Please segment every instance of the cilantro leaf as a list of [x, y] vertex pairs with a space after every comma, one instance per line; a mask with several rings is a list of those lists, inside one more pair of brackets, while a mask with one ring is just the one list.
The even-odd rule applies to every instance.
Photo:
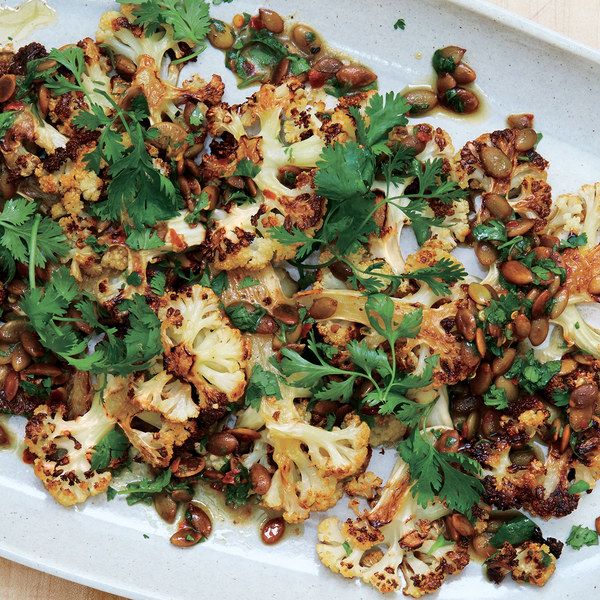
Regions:
[[165, 245], [165, 242], [160, 238], [155, 230], [148, 228], [144, 228], [140, 230], [133, 229], [126, 226], [124, 231], [127, 233], [127, 237], [125, 241], [126, 245], [133, 250], [139, 251], [144, 250], [150, 250], [159, 248]]
[[221, 472], [226, 474], [222, 481], [227, 482], [224, 488], [225, 496], [225, 503], [234, 508], [238, 508], [248, 503], [252, 487], [248, 470], [241, 462], [232, 470], [229, 461], [221, 468]]
[[351, 141], [344, 144], [337, 143], [323, 148], [320, 159], [317, 163], [318, 171], [314, 178], [318, 194], [339, 205], [352, 200], [357, 200], [364, 197], [369, 191], [371, 182], [374, 176], [374, 157], [368, 153], [355, 142]]
[[562, 389], [556, 388], [552, 390], [552, 400], [556, 407], [564, 407], [568, 406], [569, 402], [569, 389]]
[[260, 281], [252, 277], [248, 276], [244, 277], [238, 284], [238, 289], [244, 289], [258, 285], [260, 285]]
[[161, 271], [157, 271], [152, 277], [150, 281], [150, 287], [153, 292], [158, 296], [162, 296], [165, 292], [166, 280], [166, 274]]
[[13, 125], [18, 113], [15, 111], [7, 111], [0, 113], [0, 142], [7, 132], [9, 128]]
[[567, 490], [568, 494], [574, 495], [585, 492], [591, 489], [589, 484], [582, 480], [578, 480], [570, 485]]
[[546, 387], [552, 377], [560, 371], [561, 360], [549, 361], [543, 364], [535, 358], [533, 350], [529, 350], [524, 356], [517, 356], [510, 369], [504, 376], [508, 379], [516, 378], [521, 388], [531, 394]]
[[[480, 467], [477, 462], [461, 453], [441, 453], [425, 439], [419, 430], [415, 429], [408, 438], [399, 443], [398, 450], [400, 456], [409, 466], [411, 479], [414, 483], [411, 489], [412, 494], [420, 505], [424, 508], [437, 497], [445, 501], [448, 507], [469, 516], [473, 507], [479, 500], [483, 491], [483, 484], [474, 476], [480, 472]], [[456, 469], [455, 464], [463, 468], [466, 472]]]
[[196, 47], [194, 54], [196, 57], [206, 46], [206, 37], [209, 31], [211, 22], [208, 3], [203, 0], [146, 0], [142, 2], [130, 2], [126, 0], [117, 0], [121, 4], [131, 4], [138, 5], [133, 12], [136, 17], [135, 23], [144, 27], [149, 34], [153, 34], [162, 25], [167, 24], [171, 26], [174, 40], [187, 42]]
[[447, 204], [460, 199], [466, 198], [468, 194], [468, 190], [463, 190], [455, 182], [448, 180], [447, 176], [444, 172], [444, 163], [442, 158], [437, 158], [433, 160], [427, 160], [422, 163], [415, 159], [409, 166], [408, 173], [416, 178], [419, 186], [417, 193], [406, 194], [406, 197], [417, 198], [433, 198]]
[[352, 340], [347, 346], [347, 350], [355, 365], [360, 368], [369, 375], [372, 375], [373, 371], [377, 372], [379, 375], [384, 376], [390, 373], [390, 368], [389, 359], [386, 353], [380, 348], [370, 348], [365, 341]]
[[[387, 139], [387, 135], [394, 127], [406, 125], [409, 122], [405, 115], [409, 112], [410, 106], [406, 99], [399, 93], [388, 92], [385, 96], [378, 94], [372, 96], [365, 110], [365, 114], [368, 118], [368, 124], [365, 129], [363, 144], [370, 148]], [[356, 120], [356, 110], [352, 113]]]
[[258, 305], [254, 305], [250, 308], [243, 304], [232, 304], [224, 308], [226, 313], [234, 326], [241, 331], [248, 332], [255, 332], [262, 317], [266, 315], [267, 311], [262, 307]]
[[483, 313], [486, 321], [494, 325], [503, 326], [510, 322], [512, 319], [512, 314], [523, 306], [524, 302], [519, 297], [517, 293], [513, 291], [509, 291], [506, 295], [502, 296], [498, 300], [492, 299], [489, 306], [484, 309]]
[[222, 271], [211, 279], [209, 286], [214, 292], [217, 296], [221, 296], [224, 291], [228, 289], [229, 283], [228, 277], [226, 271]]
[[406, 206], [401, 207], [402, 212], [410, 219], [410, 223], [416, 238], [418, 244], [423, 245], [431, 236], [431, 226], [441, 227], [444, 220], [440, 217], [429, 217], [423, 214], [428, 207], [426, 200], [420, 199], [414, 199]]
[[508, 406], [508, 399], [505, 390], [496, 386], [493, 383], [483, 396], [484, 404], [495, 408], [498, 410], [505, 410]]
[[439, 49], [434, 52], [432, 59], [432, 64], [437, 74], [452, 73], [455, 69], [457, 65], [452, 57], [447, 57], [443, 55], [441, 50]]
[[90, 462], [91, 468], [96, 471], [108, 468], [111, 462], [122, 458], [127, 452], [130, 445], [129, 440], [117, 425], [112, 431], [105, 435], [95, 447]]
[[460, 113], [465, 112], [465, 106], [464, 101], [459, 92], [456, 88], [451, 88], [444, 93], [445, 103], [452, 108], [455, 112]]
[[399, 338], [413, 338], [417, 336], [421, 325], [423, 313], [421, 308], [415, 310], [403, 316], [401, 322], [397, 325], [394, 319], [395, 304], [391, 298], [383, 294], [375, 294], [368, 297], [365, 306], [365, 310], [371, 326], [393, 346]]
[[96, 236], [90, 235], [84, 240], [85, 244], [89, 246], [92, 250], [98, 254], [102, 254], [108, 249], [108, 245], [100, 244]]
[[534, 521], [523, 515], [521, 515], [510, 520], [502, 524], [494, 535], [489, 541], [494, 547], [499, 548], [506, 542], [510, 543], [511, 545], [516, 546], [530, 539], [534, 533], [537, 527]]
[[123, 495], [127, 495], [127, 505], [133, 505], [142, 502], [150, 502], [155, 494], [163, 492], [170, 492], [176, 489], [184, 489], [193, 494], [193, 489], [190, 484], [182, 482], [171, 482], [172, 473], [170, 469], [166, 469], [153, 479], [146, 478], [128, 483], [124, 489], [117, 491], [113, 489], [110, 496]]
[[399, 30], [404, 30], [406, 26], [405, 20], [401, 18], [394, 23], [394, 29], [396, 30], [401, 29]]
[[584, 526], [574, 525], [571, 530], [566, 542], [570, 546], [575, 550], [579, 550], [584, 546], [588, 546], [599, 545], [599, 537], [597, 532]]
[[[36, 204], [23, 198], [15, 198], [7, 201], [0, 213], [0, 245], [6, 249], [5, 256], [7, 263], [2, 266], [9, 272], [14, 272], [14, 261], [28, 263], [30, 255], [34, 256], [35, 266], [44, 267], [48, 261], [53, 262], [58, 258], [67, 254], [69, 248], [61, 227], [54, 221], [48, 217], [38, 217], [39, 222], [36, 226]], [[34, 231], [36, 231], [35, 240], [35, 247], [33, 247]]]
[[495, 241], [506, 242], [508, 238], [506, 228], [503, 222], [496, 220], [492, 220], [485, 223], [478, 224], [472, 231], [472, 234], [475, 239], [479, 241]]
[[281, 393], [277, 377], [274, 373], [266, 370], [257, 363], [253, 369], [245, 393], [245, 406], [250, 406], [258, 411], [260, 408], [260, 404], [263, 398], [269, 396], [273, 396], [278, 399], [281, 399]]
[[[562, 240], [559, 242], [558, 249], [562, 250], [570, 248], [575, 248], [588, 245], [588, 238], [586, 232], [578, 235], [570, 235], [566, 240]], [[1, 132], [0, 137], [1, 139]]]
[[445, 295], [450, 293], [449, 284], [453, 284], [465, 278], [467, 273], [462, 264], [448, 258], [441, 258], [435, 265], [408, 272], [404, 274], [405, 278], [420, 280], [427, 284], [435, 295]]
[[176, 216], [181, 203], [181, 198], [173, 183], [155, 168], [144, 143], [140, 124], [132, 128], [132, 145], [124, 157], [110, 165], [108, 172], [111, 180], [108, 186], [108, 199], [94, 205], [96, 214], [101, 218], [108, 220], [120, 220], [124, 214], [129, 215], [135, 227], [139, 229]]
[[260, 167], [247, 158], [243, 158], [243, 159], [239, 161], [233, 174], [234, 176], [238, 176], [254, 178], [260, 173]]

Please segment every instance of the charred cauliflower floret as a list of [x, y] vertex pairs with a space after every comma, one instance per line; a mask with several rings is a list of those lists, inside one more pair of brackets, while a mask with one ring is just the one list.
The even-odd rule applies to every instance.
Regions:
[[200, 417], [214, 421], [225, 413], [229, 404], [237, 402], [243, 395], [246, 384], [246, 368], [250, 352], [249, 342], [239, 331], [231, 326], [220, 306], [218, 298], [211, 289], [197, 285], [177, 293], [170, 293], [163, 297], [158, 315], [162, 322], [161, 334], [165, 353], [165, 366], [167, 371], [193, 385], [198, 393]]
[[[180, 47], [180, 43], [174, 40], [172, 27], [165, 23], [150, 35], [140, 26], [134, 24], [135, 18], [133, 14], [134, 5], [122, 6], [121, 12], [111, 11], [105, 13], [101, 16], [96, 36], [97, 43], [107, 47], [116, 54], [121, 54], [138, 65], [142, 56], [151, 57], [160, 70], [168, 60], [168, 53], [172, 52], [175, 58], [180, 58], [184, 55]], [[166, 70], [166, 80], [173, 84], [177, 83], [180, 67], [170, 64]]]
[[569, 293], [569, 304], [574, 305], [584, 302], [596, 302], [599, 296], [596, 292], [593, 281], [600, 275], [600, 245], [596, 245], [592, 243], [589, 243], [583, 247], [565, 250], [561, 255], [561, 258], [567, 273], [565, 286]]
[[534, 219], [545, 219], [551, 212], [551, 206], [552, 202], [550, 185], [543, 180], [530, 176], [524, 176], [518, 189], [519, 194], [513, 197], [509, 195], [508, 202], [516, 213], [522, 217]]
[[334, 427], [330, 432], [306, 423], [294, 402], [295, 390], [285, 387], [282, 401], [268, 396], [261, 401], [260, 413], [266, 425], [267, 441], [273, 448], [273, 459], [277, 466], [269, 491], [263, 497], [262, 502], [266, 507], [282, 511], [287, 522], [298, 522], [306, 519], [312, 511], [325, 510], [336, 504], [343, 492], [339, 480], [357, 473], [361, 469], [368, 455], [369, 428], [356, 417], [346, 419], [342, 427]]
[[[139, 453], [145, 462], [157, 468], [167, 467], [171, 462], [175, 448], [181, 446], [195, 430], [195, 425], [194, 421], [176, 422], [166, 419], [152, 407], [152, 410], [143, 410], [135, 399], [139, 392], [140, 383], [143, 387], [143, 381], [140, 377], [131, 376], [127, 378], [121, 377], [109, 377], [105, 392], [106, 404], [106, 410], [111, 417], [116, 420], [132, 445]], [[143, 429], [140, 429], [140, 422], [143, 422]]]
[[[525, 187], [531, 191], [534, 186], [531, 179], [545, 182], [547, 163], [537, 152], [525, 162], [519, 161], [519, 157], [523, 155], [516, 147], [517, 131], [511, 128], [482, 135], [466, 144], [460, 151], [456, 159], [454, 177], [462, 187], [485, 192], [493, 192], [510, 197], [519, 193], [521, 186], [526, 178], [531, 178]], [[502, 164], [502, 170], [490, 169], [491, 163], [498, 162]], [[543, 205], [550, 201], [545, 191]], [[537, 198], [528, 200], [521, 199], [526, 202], [537, 202]], [[483, 158], [487, 155], [488, 169]]]
[[[450, 302], [436, 308], [424, 308], [422, 324], [417, 337], [400, 341], [397, 346], [397, 357], [402, 363], [406, 370], [413, 370], [430, 355], [439, 355], [440, 359], [434, 369], [434, 380], [436, 384], [451, 384], [466, 379], [477, 366], [479, 360], [459, 338], [444, 328], [444, 324], [455, 317], [458, 307], [456, 303]], [[315, 290], [300, 292], [296, 295], [298, 302], [309, 308], [316, 299], [327, 298], [334, 301], [335, 312], [325, 320], [338, 320], [371, 327], [364, 306], [367, 298], [359, 292], [352, 290]], [[395, 317], [399, 322], [407, 313], [414, 311], [415, 307], [401, 299], [394, 299]], [[383, 341], [380, 335], [372, 333], [366, 339], [370, 344], [377, 345]]]
[[418, 598], [439, 588], [447, 576], [461, 571], [470, 562], [466, 544], [452, 542], [443, 546], [434, 543], [445, 531], [442, 518], [448, 511], [441, 503], [436, 503], [423, 510], [412, 497], [407, 466], [400, 460], [386, 485], [379, 501], [370, 512], [354, 521], [349, 519], [344, 523], [333, 517], [321, 522], [318, 529], [319, 541], [317, 553], [322, 563], [331, 570], [347, 578], [359, 578], [384, 593], [394, 592], [401, 589], [405, 595]]
[[219, 75], [214, 75], [208, 84], [197, 76], [178, 87], [161, 78], [159, 66], [151, 56], [142, 55], [138, 60], [138, 67], [130, 89], [143, 94], [147, 101], [150, 121], [162, 132], [173, 137], [181, 137], [178, 150], [181, 155], [187, 147], [184, 140], [186, 132], [180, 125], [167, 125], [169, 119], [174, 121], [181, 111], [180, 107], [187, 101], [197, 101], [200, 114], [204, 116], [209, 107], [220, 102], [224, 91], [224, 85]]
[[570, 451], [560, 454], [556, 449], [550, 448], [546, 461], [542, 462], [536, 458], [524, 467], [513, 464], [509, 455], [512, 445], [505, 440], [481, 440], [469, 451], [481, 464], [483, 468], [484, 499], [502, 510], [524, 507], [530, 512], [543, 518], [562, 517], [571, 513], [577, 507], [579, 498], [577, 494], [569, 494], [568, 489], [571, 484], [569, 477], [570, 470], [574, 467], [574, 457]]
[[383, 482], [374, 472], [367, 471], [352, 478], [344, 484], [344, 491], [350, 496], [357, 496], [372, 499], [376, 497]]
[[597, 246], [600, 229], [600, 183], [583, 185], [577, 193], [560, 195], [556, 198], [547, 227], [547, 232], [560, 237], [564, 237], [569, 234], [578, 234], [585, 233], [588, 241], [588, 246], [590, 250]]
[[[208, 129], [214, 137], [227, 135], [227, 152], [203, 156], [203, 170], [205, 179], [232, 177], [240, 161], [250, 161], [259, 170], [253, 178], [258, 192], [252, 203], [226, 206], [213, 212], [213, 226], [206, 245], [216, 268], [222, 270], [237, 268], [262, 269], [272, 261], [278, 262], [294, 257], [298, 244], [284, 245], [271, 236], [269, 230], [274, 227], [298, 228], [311, 237], [320, 227], [324, 205], [323, 200], [316, 196], [310, 170], [316, 167], [324, 142], [317, 134], [287, 145], [280, 140], [280, 131], [286, 119], [286, 110], [293, 106], [299, 85], [289, 82], [276, 88], [271, 85], [263, 85], [248, 102], [240, 107], [215, 106], [207, 112]], [[297, 175], [294, 185], [290, 187], [279, 180], [280, 170], [286, 167], [305, 170]], [[254, 128], [259, 129], [256, 135], [248, 133]]]
[[14, 175], [22, 177], [29, 177], [42, 162], [39, 156], [33, 153], [31, 146], [36, 146], [50, 155], [55, 154], [57, 150], [66, 146], [68, 139], [51, 125], [36, 118], [28, 108], [22, 108], [17, 113], [12, 124], [4, 134], [0, 144], [0, 151], [7, 169]]
[[98, 473], [92, 469], [91, 460], [95, 447], [114, 427], [116, 419], [106, 413], [98, 394], [87, 413], [73, 420], [65, 419], [66, 407], [62, 405], [52, 408], [46, 405], [37, 406], [26, 427], [25, 441], [28, 449], [34, 456], [34, 472], [52, 496], [62, 505], [69, 506], [84, 502], [89, 497], [105, 492], [109, 485], [112, 477], [110, 472]]
[[485, 562], [488, 578], [495, 583], [500, 583], [510, 573], [513, 579], [518, 582], [529, 583], [540, 587], [545, 585], [556, 569], [556, 559], [547, 544], [527, 541], [516, 547], [507, 542]]
[[550, 217], [546, 226], [546, 232], [549, 234], [564, 237], [570, 234], [579, 234], [582, 230], [583, 219], [585, 214], [585, 206], [580, 196], [576, 194], [561, 194], [553, 201]]
[[197, 417], [200, 411], [193, 400], [191, 387], [188, 383], [184, 383], [175, 378], [170, 374], [163, 370], [151, 378], [135, 386], [135, 394], [132, 400], [143, 409], [160, 413], [167, 420], [180, 423]]

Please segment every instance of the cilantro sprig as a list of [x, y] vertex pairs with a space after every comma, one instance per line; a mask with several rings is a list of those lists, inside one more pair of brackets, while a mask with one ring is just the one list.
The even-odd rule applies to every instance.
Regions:
[[312, 361], [287, 347], [281, 350], [282, 360], [274, 363], [291, 385], [310, 388], [316, 400], [341, 400], [347, 403], [352, 399], [355, 384], [362, 379], [368, 380], [373, 386], [373, 390], [366, 395], [363, 401], [367, 405], [377, 407], [380, 414], [393, 414], [407, 425], [416, 426], [422, 423], [433, 406], [429, 404], [420, 404], [409, 399], [405, 394], [408, 390], [421, 388], [431, 384], [437, 357], [428, 358], [422, 373], [406, 373], [398, 371], [395, 356], [395, 344], [401, 338], [414, 338], [418, 334], [422, 319], [422, 309], [416, 309], [406, 315], [399, 321], [394, 314], [394, 302], [383, 294], [370, 295], [365, 304], [366, 313], [372, 328], [386, 340], [390, 348], [390, 356], [381, 348], [372, 348], [364, 341], [352, 341], [345, 346], [354, 366], [349, 371], [331, 365], [331, 358], [337, 353], [337, 349], [326, 344], [319, 344], [311, 334], [307, 344], [312, 356]]
[[208, 3], [203, 0], [147, 0], [132, 2], [125, 0], [116, 0], [121, 4], [137, 5], [133, 12], [136, 18], [134, 23], [143, 27], [147, 35], [152, 35], [162, 28], [169, 27], [174, 40], [184, 42], [190, 45], [194, 50], [192, 54], [174, 62], [182, 62], [197, 57], [206, 47], [206, 37], [209, 31], [211, 22]]
[[47, 262], [54, 262], [60, 257], [65, 256], [68, 252], [68, 246], [67, 241], [60, 226], [50, 218], [36, 214], [37, 203], [21, 198], [15, 198], [7, 201], [0, 213], [0, 264], [10, 280], [14, 275], [17, 262], [30, 263], [33, 256], [32, 267], [44, 267]]
[[[410, 106], [402, 96], [389, 93], [383, 96], [377, 94], [372, 97], [363, 114], [354, 106], [350, 111], [356, 123], [357, 140], [325, 146], [317, 164], [318, 170], [315, 176], [316, 193], [328, 199], [328, 210], [321, 228], [312, 238], [297, 228], [288, 229], [281, 227], [270, 228], [272, 237], [283, 244], [299, 244], [296, 266], [301, 270], [318, 268], [304, 262], [308, 256], [321, 247], [328, 246], [337, 260], [342, 259], [368, 240], [368, 236], [378, 230], [373, 217], [377, 210], [389, 202], [399, 207], [411, 221], [418, 241], [422, 245], [430, 236], [432, 226], [443, 226], [443, 218], [428, 215], [429, 208], [428, 201], [434, 199], [447, 203], [466, 197], [466, 192], [446, 178], [442, 158], [421, 162], [415, 159], [414, 150], [401, 146], [394, 151], [388, 146], [388, 134], [394, 127], [406, 124]], [[378, 202], [372, 190], [379, 169], [386, 182], [386, 197]], [[409, 179], [415, 180], [410, 190], [397, 196], [390, 194], [391, 186]], [[352, 265], [357, 281], [365, 274], [373, 284], [382, 274], [360, 273]], [[447, 278], [448, 282], [453, 282], [454, 273], [431, 274], [431, 281]], [[365, 285], [361, 280], [361, 285], [372, 292], [381, 290], [382, 286]], [[397, 202], [403, 198], [410, 200], [406, 207]]]
[[[102, 374], [108, 373], [124, 375], [147, 368], [151, 359], [162, 351], [160, 336], [160, 321], [141, 295], [136, 295], [122, 303], [120, 308], [129, 313], [129, 326], [122, 335], [115, 327], [108, 327], [100, 323], [97, 306], [81, 292], [76, 282], [64, 266], [53, 272], [52, 278], [45, 288], [33, 287], [25, 293], [20, 305], [22, 310], [27, 315], [43, 346], [77, 369]], [[92, 338], [81, 334], [70, 325], [75, 320], [66, 316], [71, 305], [81, 312], [83, 320], [94, 328], [97, 334], [103, 334], [104, 338], [95, 345], [93, 352], [87, 352]]]
[[[471, 512], [473, 505], [477, 503], [483, 492], [483, 484], [474, 476], [480, 473], [480, 466], [476, 461], [461, 453], [444, 453], [439, 451], [425, 439], [424, 435], [418, 429], [414, 429], [410, 436], [399, 444], [398, 451], [402, 459], [409, 465], [410, 473], [413, 484], [411, 492], [421, 506], [425, 507], [437, 497], [445, 501], [449, 509], [458, 511], [469, 516]], [[462, 470], [457, 469], [455, 465], [459, 466]]]
[[435, 295], [446, 295], [450, 293], [449, 286], [463, 279], [468, 275], [462, 264], [443, 257], [434, 265], [399, 274], [391, 274], [381, 270], [385, 266], [385, 262], [375, 262], [362, 270], [347, 259], [339, 257], [339, 261], [344, 263], [351, 269], [352, 273], [347, 282], [357, 289], [361, 286], [367, 294], [382, 292], [393, 293], [404, 280], [416, 280], [428, 285]]

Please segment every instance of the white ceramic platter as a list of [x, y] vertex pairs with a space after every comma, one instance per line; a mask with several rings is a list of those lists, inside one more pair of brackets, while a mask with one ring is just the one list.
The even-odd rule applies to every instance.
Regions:
[[[449, 131], [457, 148], [480, 133], [503, 128], [508, 113], [535, 112], [537, 129], [545, 134], [539, 151], [550, 161], [550, 180], [556, 192], [575, 191], [581, 184], [600, 180], [600, 146], [598, 106], [600, 95], [600, 55], [480, 2], [464, 0], [277, 0], [262, 2], [237, 0], [213, 8], [214, 15], [230, 20], [236, 12], [254, 13], [259, 6], [267, 6], [315, 26], [329, 43], [374, 68], [380, 75], [380, 90], [400, 90], [408, 84], [427, 82], [431, 76], [430, 57], [436, 48], [450, 44], [466, 47], [486, 101], [486, 109], [477, 119], [430, 118]], [[55, 503], [15, 452], [0, 452], [0, 556], [82, 583], [131, 598], [178, 599], [206, 598], [223, 600], [284, 598], [288, 600], [320, 598], [352, 600], [381, 598], [375, 591], [333, 575], [318, 563], [314, 549], [318, 516], [305, 525], [303, 535], [290, 536], [274, 548], [260, 544], [256, 523], [235, 527], [225, 521], [216, 523], [216, 531], [208, 542], [188, 550], [175, 549], [168, 541], [171, 530], [143, 506], [128, 507], [121, 499], [107, 504], [104, 496], [93, 499], [81, 508], [66, 510]], [[507, 583], [498, 587], [485, 581], [480, 565], [474, 564], [442, 587], [439, 599], [576, 598], [597, 596], [597, 575], [600, 564], [598, 546], [576, 552], [566, 547], [553, 580], [542, 590]], [[49, 0], [59, 17], [56, 23], [34, 33], [32, 37], [50, 47], [93, 36], [100, 12], [113, 7], [108, 0]], [[544, 533], [565, 540], [572, 523], [591, 525], [600, 512], [600, 492], [581, 499], [579, 510], [569, 517], [543, 526]], [[220, 53], [209, 49], [194, 68], [206, 76], [218, 71], [227, 83], [226, 99], [241, 99]], [[23, 419], [11, 418], [10, 427], [22, 438]], [[393, 22], [404, 17], [406, 30], [393, 30]], [[0, 598], [7, 598], [0, 582]], [[343, 500], [339, 509], [348, 513]]]

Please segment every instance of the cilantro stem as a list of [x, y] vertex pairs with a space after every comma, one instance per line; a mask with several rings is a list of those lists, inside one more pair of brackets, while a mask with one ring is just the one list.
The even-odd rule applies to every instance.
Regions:
[[184, 56], [178, 59], [172, 60], [170, 64], [174, 65], [178, 64], [192, 60], [196, 58], [205, 50], [204, 46], [199, 45], [197, 50], [193, 53], [190, 55]]
[[33, 224], [32, 223], [31, 236], [29, 246], [29, 269], [28, 269], [30, 289], [34, 289], [36, 287], [35, 282], [35, 265], [37, 246], [37, 240], [38, 232], [41, 220], [41, 216], [38, 212], [35, 217]]

